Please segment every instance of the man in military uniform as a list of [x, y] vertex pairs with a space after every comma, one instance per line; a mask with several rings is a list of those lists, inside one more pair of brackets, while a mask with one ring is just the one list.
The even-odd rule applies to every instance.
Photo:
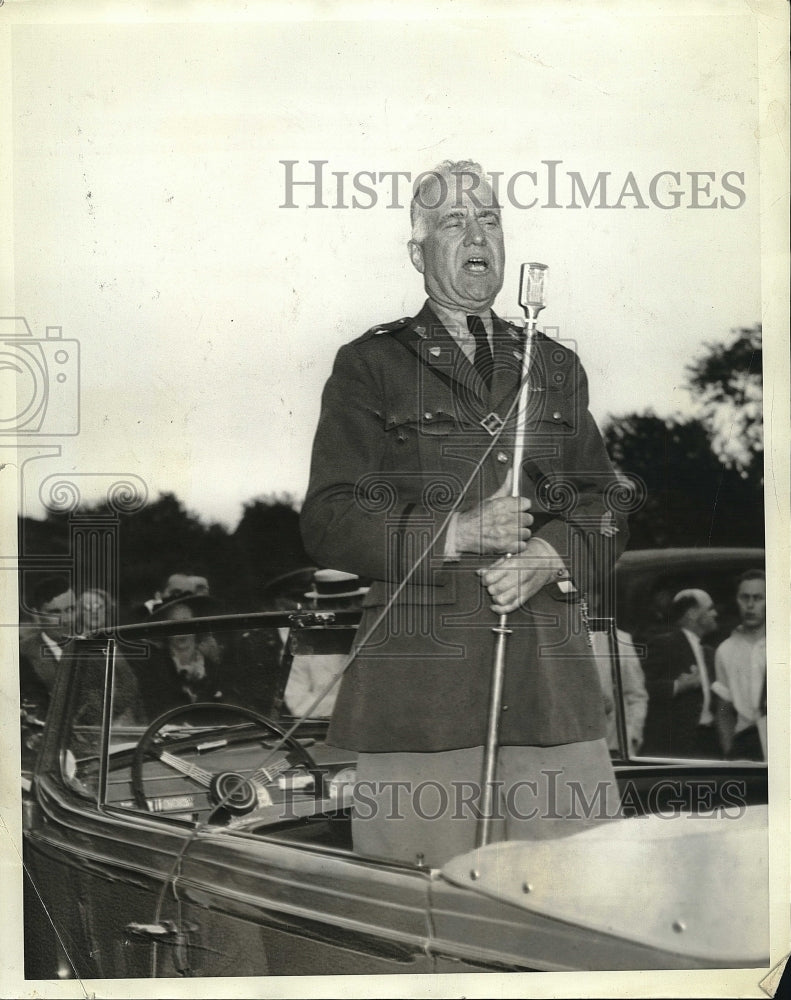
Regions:
[[[362, 647], [342, 680], [328, 736], [331, 743], [359, 751], [354, 845], [361, 854], [434, 865], [473, 847], [495, 635], [499, 614], [510, 615], [498, 764], [503, 818], [495, 830], [497, 837], [549, 837], [575, 832], [597, 816], [615, 814], [618, 797], [605, 739], [606, 727], [600, 683], [584, 625], [584, 599], [591, 600], [626, 541], [625, 525], [603, 500], [617, 482], [588, 407], [587, 378], [574, 352], [539, 334], [527, 346], [521, 328], [502, 320], [490, 309], [503, 283], [504, 245], [500, 209], [479, 164], [445, 162], [417, 184], [412, 205], [411, 261], [423, 277], [428, 300], [416, 317], [374, 328], [339, 351], [323, 396], [302, 523], [306, 548], [318, 562], [373, 579], [357, 635]], [[510, 494], [516, 399], [525, 349], [531, 350], [527, 442], [517, 498]]]

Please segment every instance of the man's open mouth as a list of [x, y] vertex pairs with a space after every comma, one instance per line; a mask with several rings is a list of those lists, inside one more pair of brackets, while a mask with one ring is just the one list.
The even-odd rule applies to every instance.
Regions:
[[463, 267], [466, 270], [473, 273], [485, 273], [489, 267], [489, 261], [484, 257], [474, 255], [476, 256], [471, 256], [464, 262]]

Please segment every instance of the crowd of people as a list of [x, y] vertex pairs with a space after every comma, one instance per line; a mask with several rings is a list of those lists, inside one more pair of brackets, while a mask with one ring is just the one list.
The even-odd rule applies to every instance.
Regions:
[[[718, 629], [718, 612], [709, 594], [699, 589], [684, 589], [674, 595], [668, 611], [668, 627], [649, 634], [638, 648], [627, 633], [617, 631], [627, 734], [632, 755], [703, 759], [766, 759], [766, 591], [765, 572], [751, 568], [738, 579], [734, 596], [740, 620], [731, 635], [714, 647], [705, 641]], [[602, 632], [593, 637], [607, 705], [612, 699], [610, 657]], [[614, 718], [609, 712], [611, 748], [617, 746]]]
[[[130, 661], [117, 649], [113, 718], [120, 723], [144, 723], [175, 707], [200, 702], [231, 702], [296, 716], [329, 717], [337, 691], [321, 692], [325, 682], [335, 675], [347, 657], [353, 637], [352, 629], [260, 630], [253, 650], [248, 632], [247, 660], [255, 675], [239, 669], [240, 656], [230, 657], [213, 632], [192, 633], [186, 630], [146, 643], [145, 654]], [[60, 662], [74, 639], [118, 625], [116, 604], [106, 591], [91, 587], [76, 595], [65, 575], [44, 577], [31, 589], [20, 622], [20, 695], [23, 721], [38, 728], [46, 718]], [[184, 621], [217, 614], [227, 609], [211, 593], [207, 577], [180, 572], [171, 574], [152, 598], [127, 611], [123, 623]], [[281, 596], [274, 604], [266, 600], [264, 610], [292, 611], [301, 608], [344, 610], [358, 607], [367, 589], [356, 575], [328, 569], [315, 570], [309, 589], [297, 600]], [[102, 701], [98, 694], [91, 712], [83, 711], [83, 721], [97, 721]]]
[[[704, 590], [686, 589], [674, 595], [669, 611], [669, 626], [636, 644], [630, 634], [617, 628], [617, 646], [628, 748], [632, 755], [710, 759], [766, 759], [766, 590], [763, 570], [746, 571], [737, 582], [735, 597], [740, 623], [716, 648], [704, 641], [717, 629], [718, 615], [710, 596]], [[76, 596], [65, 577], [51, 576], [41, 581], [31, 592], [28, 621], [20, 625], [20, 688], [23, 713], [30, 718], [45, 719], [59, 662], [71, 639], [116, 624], [116, 604], [105, 590], [90, 588]], [[155, 658], [147, 660], [142, 682], [121, 657], [117, 699], [130, 722], [143, 720], [182, 703], [222, 698], [221, 652], [214, 636], [185, 633], [164, 639]], [[337, 683], [330, 687], [347, 660], [354, 634], [348, 629], [292, 629], [280, 628], [269, 661], [283, 666], [282, 710], [291, 715], [330, 718], [337, 696]], [[210, 595], [207, 577], [174, 572], [152, 598], [138, 608], [138, 620], [185, 620], [219, 612], [223, 606]], [[279, 600], [280, 609], [346, 610], [360, 607], [369, 587], [354, 574], [330, 569], [317, 570], [301, 601]], [[618, 750], [611, 642], [603, 631], [591, 635], [605, 705], [608, 748]]]

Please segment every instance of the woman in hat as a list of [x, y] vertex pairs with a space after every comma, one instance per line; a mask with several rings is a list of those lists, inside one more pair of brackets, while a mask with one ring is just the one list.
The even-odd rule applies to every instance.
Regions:
[[[150, 720], [176, 706], [200, 702], [218, 702], [224, 700], [221, 678], [221, 649], [211, 633], [197, 634], [186, 632], [182, 634], [168, 636], [160, 646], [150, 645], [151, 655], [138, 671], [142, 697]], [[183, 594], [159, 606], [152, 615], [152, 620], [173, 621], [187, 621], [194, 618], [219, 613], [219, 603], [204, 595]]]

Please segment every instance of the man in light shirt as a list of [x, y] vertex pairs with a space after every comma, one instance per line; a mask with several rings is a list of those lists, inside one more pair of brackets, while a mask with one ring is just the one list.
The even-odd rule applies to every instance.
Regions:
[[673, 631], [656, 637], [649, 643], [644, 675], [649, 696], [642, 754], [652, 756], [710, 759], [721, 757], [715, 724], [712, 685], [714, 678], [712, 649], [701, 641], [714, 631], [717, 623], [717, 611], [710, 596], [704, 590], [688, 589], [675, 594], [671, 607], [671, 619], [676, 625]]
[[763, 760], [767, 756], [760, 735], [766, 719], [765, 687], [766, 683], [766, 592], [765, 573], [760, 570], [748, 570], [739, 580], [736, 597], [741, 623], [717, 649], [715, 656], [716, 679], [711, 688], [721, 700], [717, 712], [717, 725], [723, 751], [729, 759]]

